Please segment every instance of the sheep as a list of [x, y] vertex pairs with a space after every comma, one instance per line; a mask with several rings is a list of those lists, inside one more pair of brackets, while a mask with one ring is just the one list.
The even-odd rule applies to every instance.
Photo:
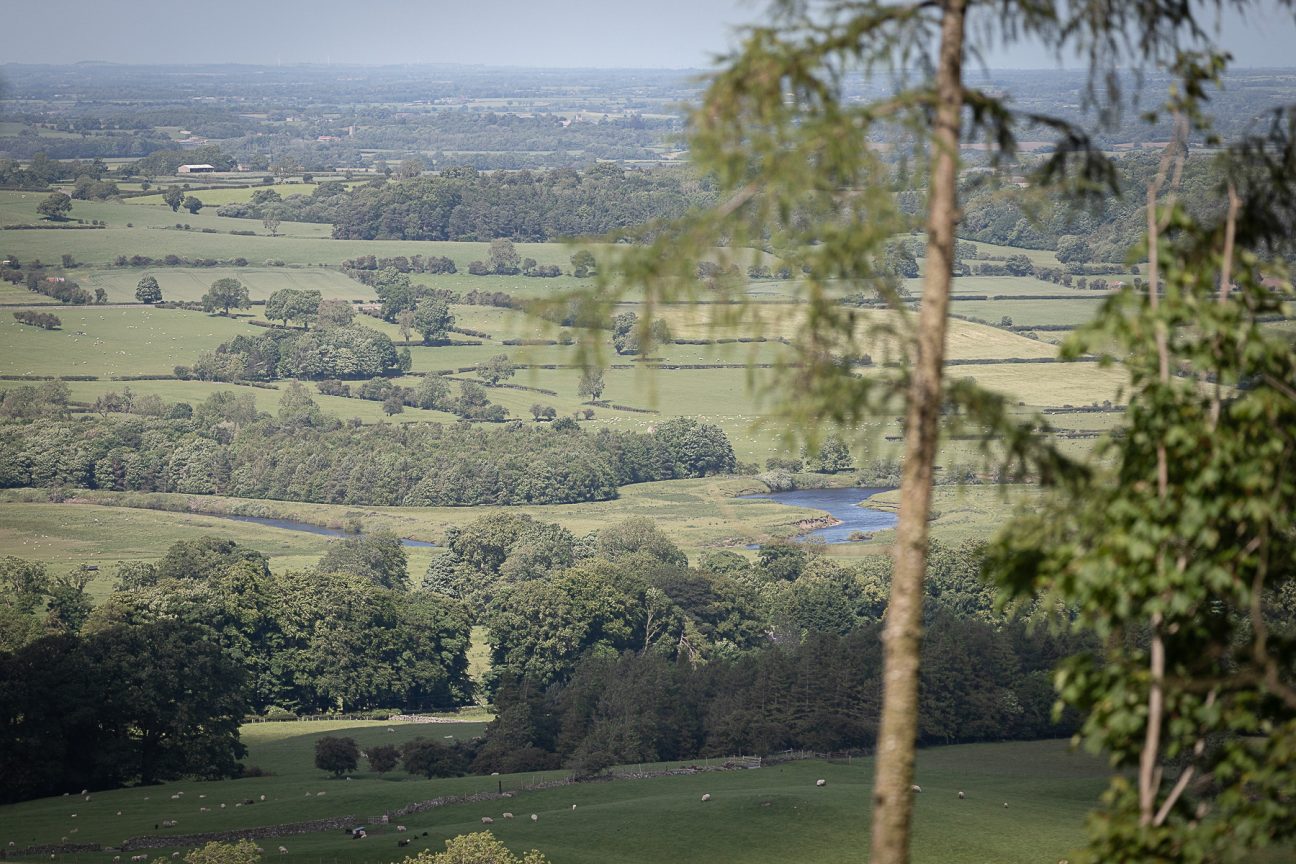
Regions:
[[707, 802], [711, 800], [711, 795], [708, 793], [704, 793], [701, 798], [701, 802]]
[[1007, 802], [1004, 802], [1003, 807], [1006, 808], [1009, 806]]
[[816, 787], [824, 787], [826, 784], [826, 780], [822, 778], [816, 780]]
[[577, 808], [577, 806], [576, 804], [572, 804], [571, 808], [574, 812]]
[[915, 784], [911, 786], [911, 791], [915, 793], [920, 793], [923, 791], [920, 785]]
[[534, 822], [538, 822], [538, 814], [532, 813], [530, 816], [531, 821]]
[[511, 812], [505, 812], [502, 814], [502, 818], [510, 820], [514, 818], [514, 814]]
[[260, 801], [265, 801], [266, 799], [266, 794], [262, 794], [258, 797], [260, 797]]
[[122, 811], [119, 810], [115, 812], [117, 816], [121, 816], [122, 815]]
[[485, 825], [489, 825], [494, 823], [493, 818], [488, 816], [482, 816], [481, 819], [481, 824]]
[[177, 794], [173, 794], [170, 796], [171, 800], [179, 800], [180, 796], [178, 793]]
[[118, 856], [114, 856], [112, 860], [113, 864], [119, 864], [120, 860], [121, 860], [120, 855], [116, 855]]
[[198, 812], [210, 812], [210, 808], [203, 806], [205, 807], [200, 807], [200, 811]]
[[402, 825], [397, 825], [395, 830], [399, 833], [405, 833], [407, 830], [406, 826]]
[[317, 793], [317, 797], [322, 797], [326, 795], [326, 791], [321, 791]]
[[963, 790], [959, 790], [957, 794], [957, 796], [959, 800], [963, 800], [966, 798], [965, 794]]
[[278, 850], [280, 854], [287, 854], [288, 852], [287, 848], [282, 845], [278, 847]]

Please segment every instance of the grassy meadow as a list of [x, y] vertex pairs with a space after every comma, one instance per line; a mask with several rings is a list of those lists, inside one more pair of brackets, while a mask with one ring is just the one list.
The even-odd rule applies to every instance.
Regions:
[[[353, 736], [363, 747], [424, 737], [462, 739], [480, 733], [486, 716], [468, 714], [463, 723], [421, 724], [352, 721], [265, 723], [243, 727], [249, 762], [271, 776], [201, 783], [189, 781], [59, 798], [52, 798], [0, 808], [4, 843], [13, 838], [19, 845], [68, 842], [114, 845], [130, 837], [174, 836], [346, 816], [370, 828], [370, 837], [357, 842], [339, 830], [262, 839], [269, 856], [288, 864], [386, 862], [425, 847], [438, 850], [449, 836], [481, 830], [483, 815], [495, 820], [490, 830], [517, 852], [534, 847], [563, 864], [678, 861], [687, 864], [724, 860], [854, 862], [867, 844], [872, 759], [793, 761], [755, 769], [616, 780], [527, 791], [530, 784], [563, 776], [558, 773], [424, 780], [397, 771], [381, 776], [361, 769], [348, 780], [335, 780], [312, 766], [314, 740], [326, 734]], [[1064, 740], [932, 748], [919, 754], [913, 861], [923, 864], [952, 861], [1051, 862], [1068, 856], [1083, 840], [1083, 816], [1105, 784], [1106, 766], [1101, 761], [1070, 752]], [[415, 802], [443, 796], [500, 790], [512, 791], [514, 798], [444, 806], [382, 824], [375, 817]], [[112, 852], [55, 855], [59, 864], [111, 864]], [[187, 846], [142, 850], [162, 857]], [[406, 851], [396, 846], [401, 837], [413, 841]], [[395, 822], [408, 826], [406, 834], [395, 833]], [[154, 827], [174, 818], [175, 828]], [[500, 818], [507, 809], [520, 818]]]

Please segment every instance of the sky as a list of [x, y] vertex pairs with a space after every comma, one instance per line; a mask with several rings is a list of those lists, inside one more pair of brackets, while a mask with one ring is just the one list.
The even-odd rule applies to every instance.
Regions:
[[[31, 38], [8, 38], [0, 49], [0, 62], [67, 63], [92, 60], [122, 63], [377, 64], [438, 63], [587, 68], [709, 68], [716, 56], [735, 46], [736, 27], [761, 20], [767, 7], [765, 0], [364, 0], [226, 0], [199, 3], [192, 0], [0, 0], [10, 34], [33, 34]], [[1236, 67], [1296, 66], [1296, 29], [1292, 12], [1279, 12], [1274, 0], [1264, 0], [1265, 11], [1244, 21], [1230, 11], [1222, 21], [1223, 44], [1234, 53]], [[1018, 47], [1010, 53], [996, 52], [988, 58], [994, 68], [1057, 68], [1058, 61], [1038, 48]]]

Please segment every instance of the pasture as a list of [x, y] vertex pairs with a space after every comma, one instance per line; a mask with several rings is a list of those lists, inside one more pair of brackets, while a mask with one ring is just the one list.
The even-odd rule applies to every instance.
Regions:
[[[792, 761], [750, 770], [698, 772], [636, 780], [622, 779], [526, 791], [531, 782], [562, 777], [557, 773], [424, 780], [396, 771], [383, 777], [360, 769], [350, 780], [334, 780], [313, 767], [313, 743], [321, 734], [350, 734], [362, 745], [397, 743], [420, 736], [465, 738], [480, 732], [484, 715], [475, 722], [424, 725], [357, 721], [269, 723], [243, 727], [249, 753], [246, 761], [270, 772], [271, 776], [205, 783], [185, 782], [91, 794], [89, 802], [73, 796], [29, 802], [0, 809], [9, 834], [21, 844], [72, 842], [112, 845], [130, 837], [179, 835], [350, 816], [370, 828], [370, 837], [357, 842], [338, 830], [262, 839], [268, 857], [288, 864], [386, 862], [422, 848], [440, 849], [445, 838], [482, 829], [481, 817], [493, 817], [492, 832], [516, 851], [537, 847], [556, 862], [717, 862], [856, 861], [867, 842], [872, 759]], [[934, 748], [919, 753], [913, 861], [935, 863], [953, 861], [1039, 862], [1065, 858], [1083, 839], [1083, 817], [1105, 784], [1105, 763], [1070, 751], [1063, 740]], [[501, 790], [512, 791], [514, 798], [444, 806], [381, 824], [374, 817], [409, 804], [441, 796]], [[55, 855], [59, 863], [110, 864], [112, 851]], [[164, 846], [149, 853], [163, 856], [185, 847]], [[396, 839], [413, 839], [409, 850], [398, 849]], [[513, 821], [500, 818], [505, 810], [519, 814]], [[409, 828], [403, 836], [394, 830], [397, 821]], [[174, 818], [175, 828], [154, 827]]]
[[134, 303], [137, 284], [144, 275], [156, 278], [166, 301], [199, 301], [215, 280], [228, 277], [238, 278], [248, 289], [250, 298], [254, 301], [267, 299], [274, 291], [285, 288], [301, 290], [319, 290], [324, 299], [336, 298], [370, 300], [376, 299], [373, 290], [333, 269], [317, 268], [248, 266], [241, 267], [188, 268], [184, 267], [130, 268], [102, 269], [76, 272], [75, 279], [88, 290], [100, 287], [105, 288], [110, 303]]

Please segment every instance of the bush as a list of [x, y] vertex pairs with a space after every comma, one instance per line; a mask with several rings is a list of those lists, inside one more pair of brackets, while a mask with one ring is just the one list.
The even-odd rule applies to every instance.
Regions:
[[393, 745], [380, 745], [369, 748], [365, 754], [371, 770], [381, 774], [391, 771], [399, 764], [401, 756], [399, 749]]
[[324, 736], [316, 741], [315, 752], [315, 767], [332, 773], [336, 778], [348, 772], [356, 770], [360, 751], [355, 740], [349, 737]]
[[27, 310], [12, 313], [14, 317], [19, 323], [48, 330], [58, 329], [61, 325], [61, 319], [51, 313], [44, 313]]

